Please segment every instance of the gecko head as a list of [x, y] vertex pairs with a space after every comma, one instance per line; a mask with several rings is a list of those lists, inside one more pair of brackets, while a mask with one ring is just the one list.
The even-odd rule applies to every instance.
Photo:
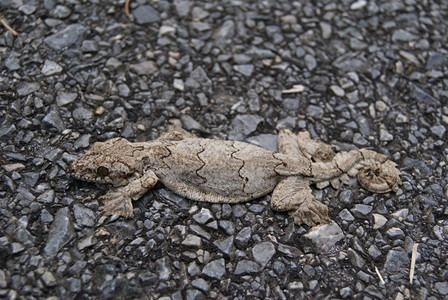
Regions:
[[111, 184], [116, 187], [126, 185], [128, 181], [128, 179], [136, 173], [136, 165], [135, 160], [132, 156], [134, 150], [131, 143], [123, 138], [116, 138], [103, 142], [95, 143], [89, 151], [71, 164], [69, 171], [76, 178], [82, 180], [91, 182]]

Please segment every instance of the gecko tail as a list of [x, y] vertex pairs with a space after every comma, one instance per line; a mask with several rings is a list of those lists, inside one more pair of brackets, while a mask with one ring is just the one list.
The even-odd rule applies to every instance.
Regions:
[[352, 169], [347, 172], [348, 175], [353, 176], [357, 175], [358, 180], [362, 187], [372, 192], [377, 193], [396, 192], [399, 186], [402, 182], [400, 177], [401, 173], [398, 169], [396, 163], [388, 159], [385, 155], [366, 149], [358, 150], [362, 157], [362, 158]]
[[[390, 160], [384, 155], [377, 152], [365, 149], [355, 150], [347, 152], [341, 152], [335, 155], [334, 160], [329, 164], [335, 164], [334, 168], [334, 172], [327, 172], [328, 180], [319, 182], [315, 185], [320, 189], [325, 187], [330, 184], [337, 189], [341, 187], [341, 185], [350, 183], [350, 177], [356, 177], [363, 188], [369, 191], [376, 193], [396, 192], [402, 183], [400, 177], [401, 173], [397, 168], [397, 164]], [[317, 166], [323, 163], [318, 163]]]

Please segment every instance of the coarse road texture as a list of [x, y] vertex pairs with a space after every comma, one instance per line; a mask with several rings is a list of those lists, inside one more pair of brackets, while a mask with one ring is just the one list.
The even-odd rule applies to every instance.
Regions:
[[[0, 0], [3, 21], [18, 32], [18, 36], [0, 26], [0, 268], [0, 297], [11, 299], [398, 299], [448, 299], [448, 143], [448, 2], [431, 0], [279, 1], [233, 1], [131, 0], [129, 18], [124, 14], [125, 1], [33, 0]], [[252, 202], [234, 205], [200, 203], [183, 199], [159, 184], [135, 204], [134, 219], [99, 217], [102, 206], [98, 201], [81, 202], [87, 195], [95, 199], [106, 189], [71, 178], [67, 167], [95, 142], [121, 136], [135, 142], [153, 139], [166, 129], [171, 119], [180, 119], [185, 128], [203, 137], [245, 140], [269, 149], [276, 149], [276, 135], [281, 128], [310, 131], [312, 137], [337, 146], [337, 150], [369, 148], [389, 156], [401, 168], [403, 184], [397, 193], [382, 195], [368, 193], [355, 181], [339, 190], [328, 187], [323, 190], [313, 189], [317, 199], [329, 206], [332, 224], [315, 231], [294, 225], [292, 217], [269, 209], [269, 195]], [[410, 284], [412, 250], [418, 242], [414, 275]]]

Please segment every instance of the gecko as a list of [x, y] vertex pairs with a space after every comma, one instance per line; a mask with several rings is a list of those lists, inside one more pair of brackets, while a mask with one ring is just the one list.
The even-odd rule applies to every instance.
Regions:
[[312, 226], [329, 223], [328, 207], [316, 199], [312, 193], [311, 185], [321, 188], [331, 185], [336, 188], [349, 183], [351, 177], [356, 177], [363, 188], [374, 193], [396, 192], [401, 183], [400, 172], [395, 163], [382, 154], [368, 149], [351, 150], [335, 153], [333, 146], [311, 139], [309, 132], [305, 131], [296, 134], [286, 129], [280, 131], [277, 138], [278, 152], [271, 151], [249, 143], [238, 141], [201, 138], [181, 128], [180, 122], [174, 122], [172, 127], [156, 140], [132, 143], [121, 137], [111, 139], [107, 141], [94, 143], [90, 150], [71, 164], [69, 171], [76, 179], [110, 185], [110, 191], [98, 199], [104, 204], [103, 214], [124, 216], [128, 218], [133, 215], [132, 201], [137, 200], [154, 187], [158, 181], [177, 194], [192, 200], [215, 203], [240, 203], [259, 198], [272, 192], [270, 206], [274, 211], [289, 212], [294, 218], [294, 223]]

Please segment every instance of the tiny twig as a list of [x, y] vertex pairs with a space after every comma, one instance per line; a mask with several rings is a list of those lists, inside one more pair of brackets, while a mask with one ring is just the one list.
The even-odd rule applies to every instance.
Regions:
[[0, 15], [0, 23], [9, 31], [15, 36], [18, 36], [18, 32], [17, 32], [7, 24], [5, 20], [4, 21], [3, 16]]
[[375, 271], [378, 276], [380, 280], [380, 283], [384, 285], [385, 283], [385, 282], [379, 271], [375, 265]]
[[129, 17], [130, 15], [129, 7], [130, 1], [131, 0], [126, 0], [125, 3], [124, 10], [125, 8], [125, 13], [126, 17]]
[[304, 91], [304, 86], [299, 84], [297, 85], [292, 85], [294, 86], [290, 89], [284, 90], [281, 91], [283, 95], [284, 94], [299, 93], [300, 93]]
[[415, 243], [412, 248], [411, 263], [410, 269], [409, 280], [410, 284], [412, 284], [414, 275], [415, 266], [418, 243]]

